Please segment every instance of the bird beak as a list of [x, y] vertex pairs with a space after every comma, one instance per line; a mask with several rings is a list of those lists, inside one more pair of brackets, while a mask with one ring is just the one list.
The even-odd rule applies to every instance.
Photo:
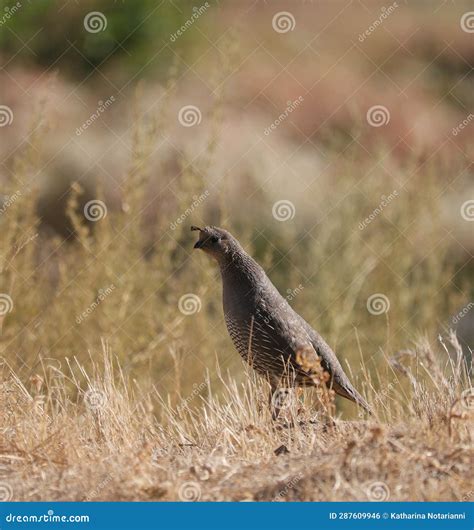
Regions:
[[193, 248], [196, 249], [198, 249], [202, 247], [202, 243], [204, 243], [200, 240], [198, 240], [195, 244]]

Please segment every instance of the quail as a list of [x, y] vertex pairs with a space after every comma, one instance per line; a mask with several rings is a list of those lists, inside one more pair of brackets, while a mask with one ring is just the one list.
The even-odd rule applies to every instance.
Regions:
[[[271, 396], [282, 387], [315, 386], [315, 379], [311, 371], [311, 366], [318, 365], [328, 374], [326, 385], [340, 395], [354, 402], [370, 413], [370, 406], [352, 385], [333, 351], [319, 334], [299, 315], [293, 309], [272, 283], [261, 266], [245, 251], [237, 240], [226, 230], [212, 226], [201, 228], [192, 225], [191, 231], [199, 231], [199, 239], [193, 247], [202, 250], [218, 262], [223, 286], [223, 306], [226, 325], [230, 336], [236, 348], [243, 358], [261, 375], [267, 379], [271, 387]], [[271, 411], [275, 420], [278, 415], [281, 403]]]

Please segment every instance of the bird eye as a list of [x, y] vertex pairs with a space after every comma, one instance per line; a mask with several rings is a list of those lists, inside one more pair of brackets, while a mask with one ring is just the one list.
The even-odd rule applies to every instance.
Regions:
[[213, 243], [217, 243], [219, 240], [220, 239], [216, 236], [212, 236], [211, 235], [210, 240]]

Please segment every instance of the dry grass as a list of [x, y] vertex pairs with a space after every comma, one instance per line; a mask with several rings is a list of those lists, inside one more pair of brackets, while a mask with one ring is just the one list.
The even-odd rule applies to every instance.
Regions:
[[[28, 383], [29, 390], [4, 364], [2, 372], [1, 402], [3, 439], [1, 449], [3, 484], [8, 484], [15, 500], [306, 500], [375, 500], [378, 496], [392, 500], [466, 500], [472, 496], [472, 424], [467, 400], [459, 401], [466, 381], [461, 362], [462, 354], [455, 337], [451, 337], [449, 363], [435, 361], [436, 353], [423, 344], [392, 362], [393, 384], [370, 397], [376, 412], [374, 419], [350, 422], [311, 415], [311, 399], [294, 400], [278, 423], [272, 422], [259, 386], [252, 378], [240, 385], [234, 379], [220, 376], [225, 389], [218, 396], [214, 395], [209, 380], [195, 390], [204, 394], [199, 405], [192, 407], [190, 395], [174, 407], [154, 389], [144, 395], [136, 384], [128, 381], [106, 347], [101, 365], [93, 362], [90, 374], [75, 360], [62, 369], [45, 364], [41, 373]], [[152, 413], [154, 402], [159, 404], [159, 421]], [[402, 383], [406, 376], [412, 381], [407, 390]]]

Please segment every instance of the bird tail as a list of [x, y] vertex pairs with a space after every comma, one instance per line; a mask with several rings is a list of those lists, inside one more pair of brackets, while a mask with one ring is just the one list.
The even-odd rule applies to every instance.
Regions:
[[365, 411], [371, 415], [373, 415], [373, 411], [365, 399], [360, 395], [358, 391], [351, 386], [343, 386], [337, 383], [337, 381], [333, 380], [333, 388], [336, 393], [341, 396], [346, 398], [362, 407]]

